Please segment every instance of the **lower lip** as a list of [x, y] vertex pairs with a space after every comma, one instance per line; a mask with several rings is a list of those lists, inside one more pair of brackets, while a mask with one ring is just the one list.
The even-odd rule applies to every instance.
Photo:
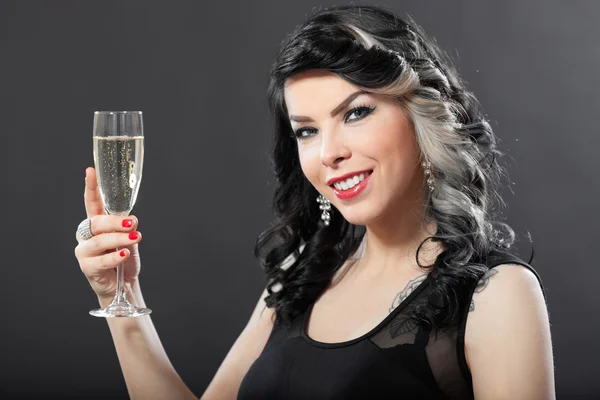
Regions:
[[372, 176], [372, 171], [365, 179], [351, 189], [343, 191], [340, 191], [334, 188], [333, 189], [334, 193], [339, 199], [346, 200], [351, 199], [359, 195], [366, 187], [371, 176]]

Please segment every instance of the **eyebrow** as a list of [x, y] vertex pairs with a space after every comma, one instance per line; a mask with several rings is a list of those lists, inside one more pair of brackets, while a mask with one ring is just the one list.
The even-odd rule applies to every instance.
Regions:
[[[369, 93], [363, 90], [359, 90], [351, 94], [341, 103], [330, 112], [330, 116], [333, 118], [349, 105], [355, 98], [362, 94], [366, 94]], [[300, 116], [290, 115], [289, 117], [290, 121], [301, 122], [315, 122], [312, 118], [305, 116]]]

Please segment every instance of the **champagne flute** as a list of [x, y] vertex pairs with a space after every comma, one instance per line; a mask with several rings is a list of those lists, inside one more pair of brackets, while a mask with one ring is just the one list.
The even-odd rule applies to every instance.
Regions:
[[[94, 115], [93, 142], [93, 152], [99, 190], [107, 213], [111, 215], [128, 216], [135, 203], [142, 177], [144, 150], [143, 119], [141, 111], [96, 111]], [[129, 303], [126, 297], [124, 283], [124, 265], [120, 264], [117, 268], [117, 287], [115, 296], [111, 304], [104, 308], [94, 309], [89, 312], [92, 316], [103, 317], [134, 317], [150, 314], [152, 310], [145, 308], [137, 307]]]

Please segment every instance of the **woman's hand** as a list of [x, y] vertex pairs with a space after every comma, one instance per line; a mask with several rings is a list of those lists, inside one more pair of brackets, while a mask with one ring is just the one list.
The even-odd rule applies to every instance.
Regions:
[[83, 240], [77, 236], [78, 244], [75, 249], [75, 255], [82, 271], [88, 280], [92, 288], [99, 298], [112, 299], [116, 292], [116, 268], [119, 264], [124, 263], [124, 284], [126, 291], [130, 291], [132, 285], [137, 279], [141, 266], [138, 244], [141, 240], [141, 233], [137, 231], [138, 221], [134, 215], [126, 217], [107, 215], [98, 187], [95, 169], [90, 167], [86, 171], [84, 199], [87, 217], [91, 219], [91, 231], [94, 236], [88, 240]]

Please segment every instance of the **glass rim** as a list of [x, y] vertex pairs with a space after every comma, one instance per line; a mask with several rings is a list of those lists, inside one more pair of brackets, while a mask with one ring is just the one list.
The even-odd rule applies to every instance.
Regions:
[[94, 113], [95, 115], [102, 114], [143, 114], [142, 111], [95, 111]]

